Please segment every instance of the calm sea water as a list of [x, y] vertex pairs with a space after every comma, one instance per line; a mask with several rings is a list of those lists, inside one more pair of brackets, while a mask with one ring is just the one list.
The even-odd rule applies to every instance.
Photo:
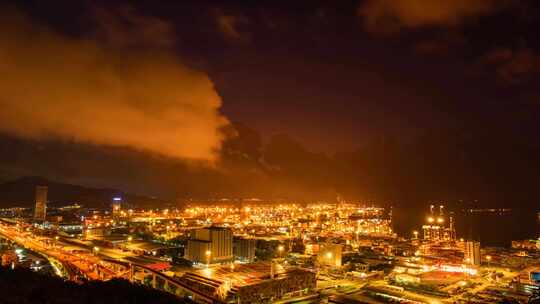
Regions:
[[[540, 235], [540, 221], [536, 211], [514, 210], [509, 212], [499, 213], [468, 213], [461, 211], [454, 212], [455, 224], [458, 238], [474, 239], [480, 241], [483, 246], [492, 246], [511, 247], [511, 240], [532, 239], [537, 239]], [[421, 232], [421, 228], [429, 213], [417, 210], [397, 209], [394, 213], [394, 228], [399, 235], [410, 236], [413, 230], [417, 230]]]

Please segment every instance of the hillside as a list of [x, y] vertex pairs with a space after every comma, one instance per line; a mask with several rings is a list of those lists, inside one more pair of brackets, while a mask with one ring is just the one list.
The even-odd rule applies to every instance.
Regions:
[[80, 304], [109, 303], [123, 304], [132, 303], [142, 304], [147, 303], [194, 303], [186, 299], [181, 299], [169, 294], [160, 291], [137, 285], [130, 284], [129, 281], [121, 280], [114, 280], [105, 282], [97, 281], [93, 281], [80, 285], [54, 277], [47, 275], [35, 273], [29, 270], [20, 268], [11, 270], [0, 266], [0, 285], [2, 289], [0, 303], [20, 304], [31, 303], [65, 304], [76, 303]]
[[109, 206], [113, 197], [120, 196], [128, 205], [144, 208], [160, 208], [169, 204], [168, 202], [154, 198], [131, 194], [116, 189], [98, 188], [92, 188], [83, 186], [51, 181], [41, 177], [24, 177], [19, 179], [2, 183], [0, 185], [0, 208], [11, 207], [33, 207], [35, 200], [35, 187], [39, 185], [49, 186], [48, 201], [51, 206], [60, 206], [73, 203], [79, 203], [86, 207], [101, 208]]

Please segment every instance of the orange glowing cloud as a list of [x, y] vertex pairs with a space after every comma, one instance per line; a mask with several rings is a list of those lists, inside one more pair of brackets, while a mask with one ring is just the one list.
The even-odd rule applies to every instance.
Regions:
[[157, 36], [147, 29], [166, 29], [163, 23], [151, 28], [152, 20], [138, 16], [137, 21], [142, 22], [144, 45], [153, 37], [159, 37], [159, 47], [151, 52], [138, 50], [135, 46], [138, 35], [137, 24], [130, 24], [130, 33], [128, 37], [107, 24], [103, 25], [110, 30], [106, 33], [113, 36], [121, 43], [108, 43], [99, 39], [75, 39], [35, 24], [22, 15], [12, 12], [0, 16], [0, 70], [3, 75], [0, 80], [0, 131], [22, 137], [36, 139], [60, 139], [96, 145], [126, 147], [172, 157], [203, 160], [213, 160], [220, 148], [223, 137], [220, 131], [229, 121], [218, 112], [222, 102], [208, 76], [204, 73], [188, 68], [171, 52], [168, 44], [163, 44], [164, 32]]

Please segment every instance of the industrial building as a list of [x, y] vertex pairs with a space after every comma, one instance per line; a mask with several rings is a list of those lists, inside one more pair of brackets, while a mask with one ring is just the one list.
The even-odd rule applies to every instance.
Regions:
[[185, 254], [185, 258], [195, 263], [207, 264], [222, 263], [233, 261], [233, 235], [230, 229], [218, 227], [206, 227], [208, 228], [193, 229], [190, 233], [190, 238], [187, 243], [187, 248]]
[[263, 263], [241, 264], [233, 266], [226, 266], [215, 268], [210, 268], [186, 273], [178, 279], [182, 282], [201, 292], [208, 294], [210, 296], [217, 296], [226, 303], [268, 303], [288, 295], [300, 295], [312, 292], [316, 287], [316, 273], [311, 271], [296, 268], [285, 270], [279, 265], [273, 263], [265, 262]]
[[255, 259], [256, 239], [251, 238], [236, 237], [238, 238], [234, 238], [233, 245], [233, 250], [234, 258], [243, 262], [253, 262]]
[[342, 257], [343, 245], [339, 244], [327, 244], [318, 251], [317, 260], [320, 265], [335, 267], [341, 267], [342, 263]]
[[467, 241], [465, 244], [464, 252], [465, 262], [472, 265], [476, 266], [480, 266], [481, 264], [480, 242], [472, 241]]
[[431, 204], [430, 209], [430, 213], [427, 219], [427, 224], [422, 226], [424, 234], [424, 239], [431, 241], [456, 241], [456, 233], [454, 224], [452, 216], [445, 216], [444, 211], [444, 207], [442, 204], [439, 208], [439, 214], [435, 214], [434, 210], [435, 206]]

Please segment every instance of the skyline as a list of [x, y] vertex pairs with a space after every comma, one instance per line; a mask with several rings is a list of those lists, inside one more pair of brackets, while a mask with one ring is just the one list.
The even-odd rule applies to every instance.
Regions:
[[[149, 290], [172, 294], [179, 303], [272, 303], [284, 300], [293, 303], [352, 303], [356, 300], [374, 299], [374, 303], [388, 303], [397, 300], [418, 303], [467, 303], [472, 299], [480, 303], [507, 303], [510, 299], [517, 303], [535, 303], [538, 299], [538, 263], [540, 240], [513, 234], [506, 244], [496, 245], [469, 235], [455, 226], [458, 215], [443, 205], [431, 205], [413, 229], [400, 233], [395, 229], [394, 216], [399, 214], [396, 210], [345, 202], [329, 203], [319, 202], [302, 204], [286, 201], [275, 204], [253, 200], [240, 202], [218, 201], [214, 204], [194, 204], [164, 209], [144, 208], [116, 195], [110, 197], [110, 203], [97, 208], [75, 204], [49, 208], [45, 217], [29, 208], [1, 208], [0, 229], [1, 275], [14, 279], [22, 275], [41, 279], [39, 286], [49, 284], [58, 277], [67, 280], [45, 292], [44, 297], [59, 301], [61, 294], [91, 287], [101, 290], [113, 288], [115, 294], [127, 288], [142, 292], [146, 286], [147, 298], [135, 300], [145, 303], [161, 297], [157, 292], [150, 298]], [[480, 223], [490, 219], [492, 228], [488, 235], [504, 240], [494, 229], [505, 221], [510, 209], [471, 209], [469, 213], [487, 216]], [[16, 294], [6, 293], [3, 298], [29, 298], [36, 286], [22, 284]], [[42, 208], [49, 189], [38, 185], [35, 189], [35, 210]], [[83, 294], [84, 301], [113, 301], [110, 297], [104, 300]], [[521, 218], [519, 227], [530, 228], [539, 223], [524, 223]], [[122, 297], [121, 303], [133, 303], [133, 298]], [[63, 302], [81, 301], [68, 296]]]

